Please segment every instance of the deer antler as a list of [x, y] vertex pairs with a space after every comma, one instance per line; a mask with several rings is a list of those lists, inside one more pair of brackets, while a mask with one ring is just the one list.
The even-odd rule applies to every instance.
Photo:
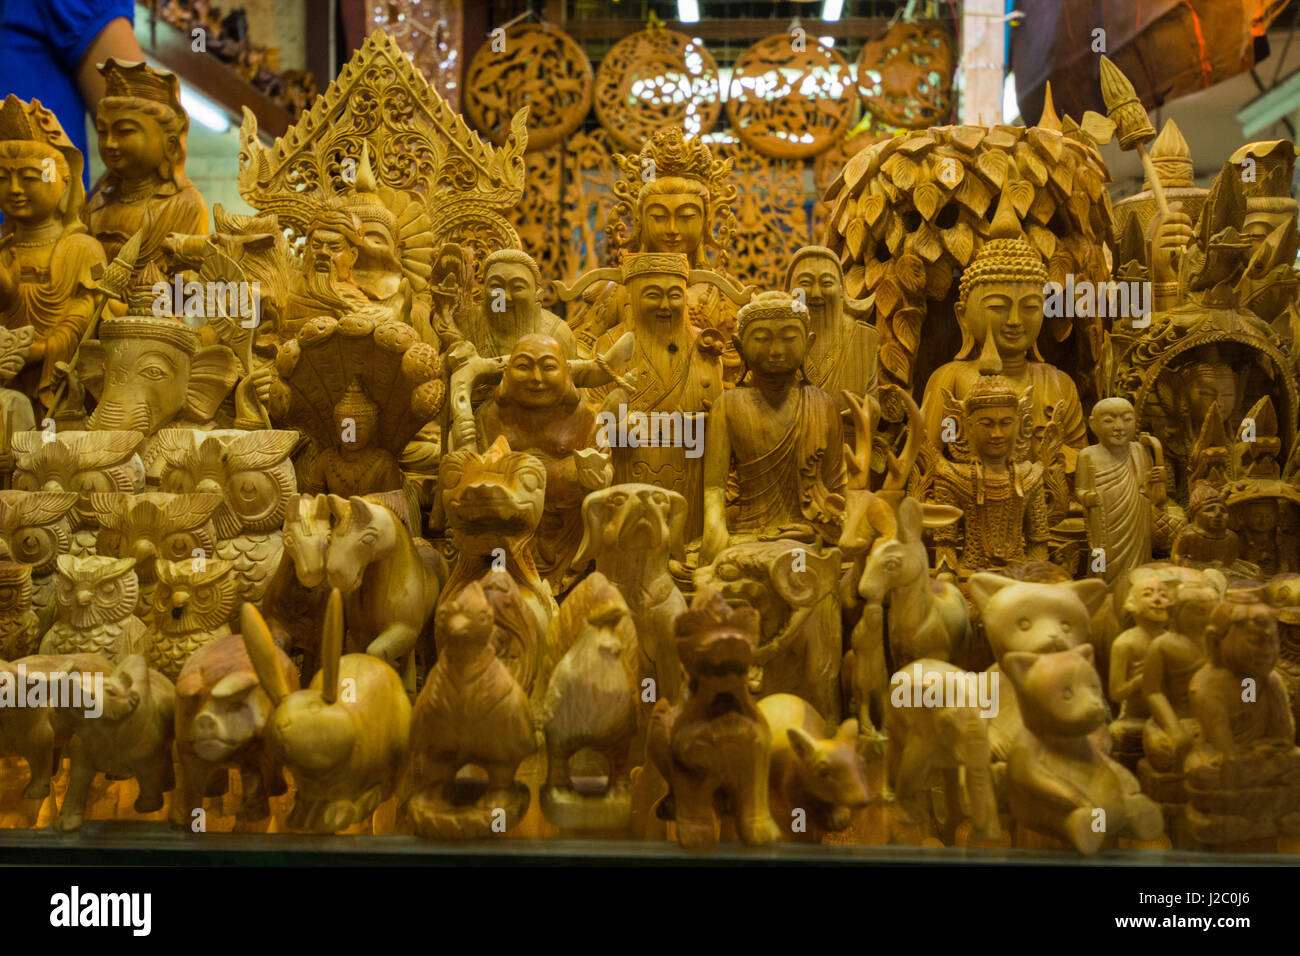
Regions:
[[848, 490], [868, 489], [869, 483], [873, 430], [871, 415], [875, 401], [868, 395], [864, 395], [861, 399], [849, 390], [844, 390], [840, 393], [849, 407], [855, 430], [854, 447], [850, 450], [846, 445], [845, 454], [845, 462], [848, 472]]
[[924, 438], [924, 422], [920, 410], [912, 396], [905, 390], [895, 385], [888, 384], [880, 386], [882, 391], [887, 389], [899, 396], [903, 402], [907, 414], [909, 430], [907, 438], [901, 453], [896, 457], [892, 452], [888, 453], [887, 473], [882, 490], [903, 490], [919, 455]]

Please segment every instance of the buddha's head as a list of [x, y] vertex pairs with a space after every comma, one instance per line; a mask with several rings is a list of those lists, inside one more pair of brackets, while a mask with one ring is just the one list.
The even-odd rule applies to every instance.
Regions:
[[99, 69], [106, 82], [106, 94], [97, 108], [96, 125], [100, 155], [111, 176], [130, 181], [146, 179], [151, 176], [183, 186], [188, 184], [184, 171], [188, 117], [181, 105], [179, 81], [175, 75], [140, 63], [130, 64], [110, 57]]
[[487, 257], [484, 264], [484, 286], [486, 291], [481, 306], [485, 318], [490, 326], [508, 326], [521, 325], [536, 328], [542, 308], [539, 296], [541, 273], [536, 261], [521, 250], [506, 249], [494, 252]]
[[983, 374], [967, 393], [964, 403], [965, 438], [974, 456], [985, 462], [1006, 461], [1012, 458], [1019, 438], [1022, 415], [1019, 396], [1011, 382], [999, 376]]
[[343, 209], [355, 217], [360, 226], [360, 239], [358, 253], [357, 269], [370, 269], [391, 272], [401, 271], [398, 246], [396, 240], [398, 229], [396, 216], [387, 207], [379, 194], [376, 180], [370, 162], [368, 143], [363, 149], [361, 160], [357, 169], [353, 191], [343, 200]]
[[1225, 422], [1231, 421], [1239, 403], [1239, 390], [1237, 373], [1224, 359], [1215, 347], [1211, 346], [1197, 351], [1195, 358], [1180, 368], [1179, 373], [1189, 415], [1189, 423], [1194, 434], [1199, 432], [1211, 408], [1217, 405], [1220, 414]]
[[970, 359], [978, 355], [980, 370], [992, 374], [1000, 373], [1005, 360], [1036, 353], [1036, 341], [1043, 322], [1044, 292], [1048, 274], [1039, 254], [1024, 238], [1007, 193], [1003, 193], [991, 227], [990, 236], [962, 275], [955, 312], [964, 336], [959, 358]]
[[346, 391], [336, 404], [334, 410], [334, 421], [340, 437], [340, 447], [349, 451], [359, 451], [369, 447], [373, 439], [379, 416], [379, 408], [367, 394], [359, 380], [354, 378]]
[[642, 253], [624, 256], [622, 267], [622, 276], [627, 289], [634, 329], [659, 327], [664, 328], [680, 326], [685, 320], [690, 265], [686, 255], [662, 253]]
[[523, 408], [534, 409], [553, 407], [563, 404], [577, 404], [578, 398], [563, 348], [559, 342], [548, 336], [534, 333], [525, 335], [517, 342], [507, 364], [498, 393], [498, 402], [512, 403]]
[[1096, 403], [1089, 418], [1089, 427], [1102, 445], [1112, 449], [1123, 449], [1135, 438], [1136, 420], [1134, 408], [1130, 402], [1123, 398], [1113, 397], [1104, 399]]
[[0, 107], [0, 211], [4, 215], [7, 232], [16, 224], [34, 228], [55, 219], [69, 225], [76, 222], [84, 197], [81, 180], [82, 158], [67, 138], [54, 115], [36, 100], [26, 104], [11, 93]]
[[757, 295], [739, 311], [737, 321], [736, 346], [750, 372], [760, 375], [781, 375], [795, 373], [801, 369], [810, 343], [813, 337], [808, 327], [807, 309], [800, 306], [792, 296], [784, 292], [770, 291]]

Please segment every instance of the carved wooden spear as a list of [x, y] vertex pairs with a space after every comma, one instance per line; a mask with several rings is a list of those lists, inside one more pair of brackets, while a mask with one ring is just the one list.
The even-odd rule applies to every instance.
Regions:
[[1169, 209], [1158, 173], [1147, 152], [1146, 145], [1155, 138], [1156, 132], [1131, 83], [1122, 71], [1104, 54], [1100, 59], [1100, 85], [1108, 116], [1115, 125], [1120, 148], [1124, 150], [1136, 149], [1150, 183], [1155, 200], [1161, 216], [1168, 216]]

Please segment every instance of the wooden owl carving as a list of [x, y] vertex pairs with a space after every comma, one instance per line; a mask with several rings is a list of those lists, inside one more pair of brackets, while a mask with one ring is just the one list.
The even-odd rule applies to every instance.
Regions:
[[298, 432], [283, 430], [226, 430], [164, 429], [156, 435], [155, 442], [164, 460], [161, 489], [170, 493], [220, 493], [224, 499], [213, 518], [218, 538], [224, 541], [242, 533], [259, 533], [280, 530], [289, 500], [297, 494], [296, 478], [290, 456], [300, 439]]
[[180, 429], [162, 429], [153, 439], [163, 459], [162, 491], [177, 493], [221, 493], [224, 501], [212, 518], [218, 539], [217, 558], [233, 562], [236, 580], [242, 599], [255, 602], [261, 600], [280, 562], [282, 550], [281, 528], [291, 500], [296, 500], [297, 484], [293, 462], [288, 458], [301, 438], [297, 432], [281, 430], [248, 431]]
[[68, 551], [75, 522], [74, 508], [79, 496], [71, 492], [0, 490], [0, 557], [30, 565], [33, 578], [45, 577], [53, 573], [57, 556]]
[[89, 494], [97, 492], [139, 493], [145, 491], [145, 469], [137, 451], [145, 436], [135, 431], [37, 431], [17, 432], [12, 439], [16, 467], [13, 488], [30, 491], [76, 492], [80, 497], [76, 510], [79, 527], [94, 527], [95, 515], [89, 504]]
[[157, 584], [152, 595], [147, 655], [150, 666], [176, 681], [189, 656], [212, 641], [231, 633], [229, 626], [241, 602], [231, 562], [215, 559], [188, 558], [182, 561], [156, 560]]
[[223, 500], [219, 494], [170, 494], [158, 492], [147, 492], [142, 494], [97, 493], [91, 494], [91, 505], [100, 526], [98, 549], [101, 554], [116, 557], [134, 557], [136, 573], [148, 592], [156, 578], [155, 559], [175, 561], [197, 557], [215, 557], [217, 539], [211, 518]]
[[117, 663], [128, 656], [145, 652], [145, 624], [134, 614], [139, 598], [139, 583], [134, 570], [134, 558], [115, 558], [97, 555], [81, 556], [67, 554], [57, 558], [57, 576], [54, 588], [56, 618], [41, 640], [40, 653], [54, 655], [81, 653], [98, 653]]
[[11, 661], [33, 654], [40, 633], [37, 618], [33, 608], [33, 590], [30, 567], [16, 562], [0, 561], [0, 659]]

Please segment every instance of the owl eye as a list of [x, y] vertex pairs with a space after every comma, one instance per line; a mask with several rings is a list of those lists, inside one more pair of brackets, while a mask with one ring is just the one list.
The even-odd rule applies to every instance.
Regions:
[[11, 588], [0, 588], [0, 604], [8, 605], [13, 600], [14, 596], [14, 590]]
[[101, 472], [85, 472], [75, 476], [72, 483], [73, 490], [83, 494], [102, 492], [110, 492], [114, 490], [113, 484], [106, 475]]
[[11, 548], [14, 560], [22, 563], [33, 564], [40, 564], [48, 557], [50, 549], [52, 543], [48, 532], [38, 529], [29, 529], [18, 532], [11, 540]]
[[194, 594], [194, 603], [200, 607], [207, 607], [212, 601], [213, 595], [213, 591], [211, 587], [205, 586], [196, 590]]
[[118, 589], [118, 583], [115, 581], [108, 581], [100, 584], [98, 590], [99, 594], [101, 598], [110, 598], [114, 596]]
[[181, 560], [191, 556], [191, 552], [199, 545], [192, 534], [178, 534], [169, 537], [166, 542], [165, 551], [170, 560]]

